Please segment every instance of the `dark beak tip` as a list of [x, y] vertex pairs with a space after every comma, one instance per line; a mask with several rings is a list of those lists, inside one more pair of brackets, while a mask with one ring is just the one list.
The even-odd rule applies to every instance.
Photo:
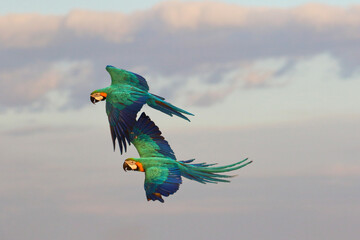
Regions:
[[94, 105], [97, 101], [94, 97], [90, 96], [90, 100]]
[[127, 172], [127, 168], [128, 166], [126, 162], [125, 161], [123, 165], [123, 169], [126, 173]]

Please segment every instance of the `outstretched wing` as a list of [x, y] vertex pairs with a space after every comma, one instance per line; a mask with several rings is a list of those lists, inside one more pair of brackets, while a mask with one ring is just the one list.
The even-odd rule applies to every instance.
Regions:
[[139, 92], [134, 92], [130, 93], [122, 92], [122, 94], [113, 94], [107, 98], [106, 103], [106, 110], [108, 117], [113, 144], [115, 151], [115, 142], [117, 138], [121, 155], [124, 149], [125, 153], [127, 144], [126, 141], [130, 144], [130, 133], [136, 123], [136, 117], [141, 108], [146, 102], [147, 96], [142, 94]]
[[156, 166], [145, 169], [145, 180], [144, 187], [146, 194], [147, 200], [154, 200], [152, 201], [158, 200], [163, 203], [164, 201], [162, 196], [168, 196], [174, 193], [179, 189], [179, 185], [182, 183], [180, 169], [174, 164], [166, 164], [163, 166]]
[[176, 160], [176, 158], [173, 151], [168, 143], [161, 134], [161, 132], [151, 119], [143, 112], [137, 121], [130, 135], [131, 142], [136, 148], [141, 158], [150, 157], [167, 157]]
[[107, 64], [106, 69], [109, 73], [111, 77], [112, 83], [112, 85], [119, 85], [124, 84], [133, 86], [145, 91], [148, 91], [149, 89], [148, 85], [145, 79], [141, 76], [135, 73], [131, 72], [108, 65]]

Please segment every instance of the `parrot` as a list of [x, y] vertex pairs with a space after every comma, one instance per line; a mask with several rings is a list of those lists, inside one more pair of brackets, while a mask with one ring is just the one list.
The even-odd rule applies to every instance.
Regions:
[[123, 166], [124, 171], [136, 171], [145, 173], [144, 187], [147, 200], [158, 201], [164, 204], [163, 196], [167, 197], [175, 193], [179, 188], [179, 186], [182, 182], [182, 177], [202, 183], [208, 183], [229, 182], [229, 178], [234, 176], [228, 175], [222, 173], [233, 171], [244, 167], [252, 162], [247, 159], [231, 164], [223, 166], [215, 167], [216, 164], [198, 163], [193, 163], [194, 159], [182, 161], [177, 161], [174, 153], [169, 144], [162, 135], [162, 133], [152, 120], [143, 112], [137, 121], [130, 133], [130, 140], [137, 150], [139, 154], [140, 158], [128, 158], [124, 161]]
[[121, 154], [127, 151], [127, 143], [130, 145], [129, 133], [135, 124], [136, 120], [137, 114], [145, 103], [151, 107], [156, 109], [170, 116], [175, 115], [184, 119], [190, 121], [184, 114], [190, 115], [194, 115], [169, 103], [162, 97], [149, 93], [149, 87], [145, 78], [135, 73], [120, 69], [107, 64], [106, 69], [111, 78], [111, 85], [107, 87], [93, 91], [90, 95], [90, 101], [94, 104], [97, 102], [106, 100], [106, 111], [108, 118], [114, 151], [115, 151], [116, 139], [118, 140], [119, 148]]

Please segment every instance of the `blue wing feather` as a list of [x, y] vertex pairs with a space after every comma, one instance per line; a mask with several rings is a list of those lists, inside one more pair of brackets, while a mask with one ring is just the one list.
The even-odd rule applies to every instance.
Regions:
[[[161, 134], [161, 132], [151, 119], [143, 112], [137, 121], [130, 136], [131, 141], [137, 149], [141, 157], [168, 157], [172, 159], [176, 160], [175, 155], [168, 142], [164, 138]], [[145, 150], [143, 143], [147, 143], [147, 147]]]
[[179, 186], [182, 182], [181, 173], [178, 167], [174, 166], [171, 167], [165, 166], [163, 167], [151, 167], [145, 170], [145, 182], [144, 187], [146, 192], [146, 196], [148, 200], [154, 200], [152, 201], [158, 200], [163, 203], [164, 201], [161, 196], [168, 196], [176, 192], [179, 188]]
[[147, 96], [138, 96], [138, 99], [131, 104], [120, 110], [114, 106], [115, 105], [107, 101], [106, 104], [106, 112], [108, 113], [108, 117], [109, 121], [111, 134], [114, 148], [115, 150], [115, 142], [117, 138], [118, 143], [120, 150], [121, 155], [124, 149], [126, 152], [127, 144], [130, 144], [130, 133], [133, 127], [136, 123], [136, 116], [145, 102], [146, 102]]
[[148, 91], [149, 89], [149, 87], [145, 78], [140, 75], [133, 72], [127, 71], [130, 73], [134, 75], [137, 79], [139, 83], [142, 87], [144, 89]]

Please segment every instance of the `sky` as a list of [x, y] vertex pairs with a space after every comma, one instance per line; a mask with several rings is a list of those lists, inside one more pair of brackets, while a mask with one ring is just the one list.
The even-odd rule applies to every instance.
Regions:
[[[0, 10], [0, 14], [19, 13], [26, 13], [30, 12], [46, 14], [65, 14], [74, 9], [82, 9], [102, 11], [120, 11], [124, 13], [131, 13], [131, 12], [144, 10], [150, 8], [156, 4], [167, 2], [166, 0], [146, 0], [148, 1], [136, 0], [129, 1], [123, 0], [106, 0], [101, 2], [93, 0], [70, 0], [56, 1], [34, 0], [27, 1], [19, 0], [12, 1], [7, 1], [2, 4], [2, 8]], [[256, 6], [288, 7], [295, 6], [309, 2], [305, 0], [275, 0], [271, 1], [259, 0], [226, 0], [221, 2], [237, 4], [237, 5]], [[318, 0], [317, 3], [323, 3], [333, 5], [345, 6], [359, 3], [359, 0]], [[183, 0], [180, 2], [192, 2], [188, 0]]]
[[[185, 239], [355, 239], [359, 235], [360, 195], [359, 191], [360, 169], [359, 159], [360, 81], [360, 4], [355, 1], [290, 1], [207, 1], [102, 1], [101, 5], [90, 1], [61, 1], [51, 5], [42, 1], [7, 1], [0, 11], [0, 151], [0, 239], [7, 239]], [[137, 157], [137, 151], [131, 147], [123, 156], [113, 151], [104, 102], [92, 105], [88, 95], [94, 90], [109, 85], [110, 78], [104, 67], [109, 64], [138, 73], [147, 79], [151, 92], [164, 97], [173, 104], [195, 114], [188, 122], [176, 117], [169, 117], [145, 105], [143, 109], [159, 127], [179, 160], [196, 158], [198, 162], [229, 164], [249, 157], [253, 163], [237, 171], [229, 184], [201, 184], [185, 179], [177, 193], [164, 199], [164, 204], [146, 201], [142, 174], [122, 171], [122, 162], [129, 157]]]

